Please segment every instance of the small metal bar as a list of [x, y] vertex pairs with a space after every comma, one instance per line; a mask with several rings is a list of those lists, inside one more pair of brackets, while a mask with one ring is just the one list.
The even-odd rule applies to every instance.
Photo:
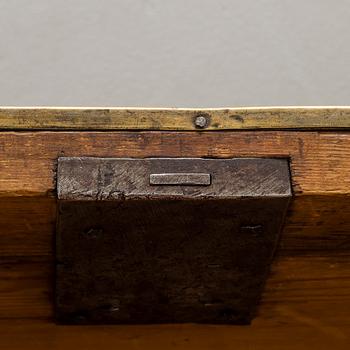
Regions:
[[150, 185], [192, 185], [209, 186], [211, 183], [211, 175], [207, 173], [164, 173], [160, 174], [150, 174]]

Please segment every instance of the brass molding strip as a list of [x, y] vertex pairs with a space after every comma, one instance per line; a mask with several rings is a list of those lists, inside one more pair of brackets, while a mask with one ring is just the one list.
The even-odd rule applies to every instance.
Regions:
[[270, 107], [186, 109], [182, 108], [116, 108], [52, 107], [0, 107], [0, 130], [6, 130], [120, 130], [168, 130], [181, 131], [220, 130], [295, 129], [301, 130], [306, 129], [350, 129], [350, 107]]

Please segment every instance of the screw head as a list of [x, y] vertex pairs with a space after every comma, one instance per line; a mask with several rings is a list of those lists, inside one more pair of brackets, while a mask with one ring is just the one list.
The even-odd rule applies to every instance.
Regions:
[[240, 228], [240, 232], [243, 233], [249, 233], [255, 235], [262, 235], [264, 230], [263, 225], [257, 224], [256, 225], [252, 225], [242, 226]]
[[83, 232], [84, 236], [85, 237], [89, 239], [93, 239], [97, 238], [103, 234], [103, 229], [98, 227], [91, 227]]
[[199, 115], [195, 118], [194, 123], [197, 128], [205, 128], [208, 124], [208, 117], [204, 115]]

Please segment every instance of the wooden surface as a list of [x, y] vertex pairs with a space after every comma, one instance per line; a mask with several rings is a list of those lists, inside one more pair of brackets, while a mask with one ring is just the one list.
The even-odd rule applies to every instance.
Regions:
[[[160, 350], [173, 349], [196, 350], [226, 350], [230, 349], [241, 350], [309, 350], [315, 348], [319, 350], [349, 350], [349, 326], [345, 324], [335, 324], [331, 317], [327, 320], [318, 320], [308, 314], [307, 310], [297, 310], [283, 309], [284, 319], [278, 324], [271, 324], [268, 319], [256, 321], [252, 326], [217, 326], [183, 325], [133, 326], [61, 326], [35, 321], [24, 321], [0, 322], [0, 343], [3, 349], [10, 350], [45, 350], [49, 349], [60, 350], [74, 350], [78, 349], [91, 350], [109, 350], [113, 349], [132, 350]], [[284, 322], [291, 318], [293, 322], [289, 325]], [[343, 311], [339, 307], [333, 310], [338, 313]]]
[[177, 133], [167, 132], [6, 132], [0, 133], [0, 196], [25, 195], [41, 196], [53, 192], [55, 187], [55, 174], [58, 156], [127, 157], [205, 157], [220, 158], [243, 157], [286, 157], [290, 159], [294, 194], [337, 194], [350, 195], [350, 132], [304, 132], [282, 131], [245, 131], [243, 132], [211, 132], [197, 133], [181, 132]]
[[[319, 318], [332, 323], [333, 321], [342, 323], [350, 307], [350, 197], [336, 196], [302, 196], [294, 200], [289, 211], [277, 254], [268, 280], [259, 314], [264, 317], [279, 323], [278, 313], [280, 308], [288, 308], [301, 310], [305, 307], [310, 317]], [[56, 204], [53, 198], [17, 197], [8, 198], [2, 197], [0, 201], [0, 318], [37, 318], [49, 320], [53, 318], [53, 257]], [[335, 306], [337, 311], [332, 314]], [[338, 313], [342, 309], [342, 316]]]
[[[0, 266], [0, 347], [6, 349], [67, 349], [79, 347], [87, 349], [120, 347], [124, 349], [157, 349], [181, 347], [191, 349], [233, 348], [238, 349], [308, 349], [312, 346], [322, 349], [349, 349], [350, 340], [350, 132], [292, 131], [193, 132], [83, 132], [0, 132]], [[259, 310], [259, 314], [251, 327], [206, 327], [187, 325], [175, 326], [71, 328], [52, 325], [53, 305], [53, 243], [56, 216], [55, 175], [57, 157], [62, 156], [133, 157], [270, 157], [286, 157], [290, 159], [294, 195], [278, 250]]]
[[169, 108], [158, 109], [126, 108], [53, 108], [43, 107], [21, 108], [1, 107], [0, 112], [0, 129], [6, 130], [27, 129], [50, 130], [194, 130], [198, 129], [195, 124], [196, 117], [201, 116], [207, 118], [204, 130], [230, 130], [253, 129], [339, 129], [350, 128], [350, 107], [270, 107], [236, 108], [206, 109], [191, 109]]

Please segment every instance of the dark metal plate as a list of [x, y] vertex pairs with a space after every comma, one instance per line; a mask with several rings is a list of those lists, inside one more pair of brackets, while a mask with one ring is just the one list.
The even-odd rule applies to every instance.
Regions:
[[[146, 198], [151, 199], [169, 198], [188, 199], [253, 197], [276, 196], [290, 196], [291, 192], [289, 177], [288, 161], [284, 159], [246, 159], [242, 158], [230, 159], [167, 158], [133, 159], [93, 158], [68, 158], [63, 157], [58, 160], [58, 177], [57, 182], [58, 198], [62, 200], [109, 200]], [[169, 185], [152, 183], [152, 177], [156, 174], [171, 175], [193, 175], [197, 175], [202, 182], [198, 184], [180, 182]], [[210, 175], [211, 179], [210, 186], [202, 181], [204, 175]]]
[[[231, 159], [227, 160], [193, 159], [152, 159], [140, 160], [81, 158], [60, 158], [58, 176], [59, 209], [57, 226], [56, 263], [56, 315], [59, 323], [158, 323], [187, 322], [247, 324], [254, 317], [291, 194], [288, 164], [287, 160], [277, 159]], [[168, 178], [166, 184], [151, 184], [151, 174], [182, 174], [178, 183], [173, 175]], [[203, 174], [188, 177], [183, 174]], [[206, 174], [210, 174], [210, 184]]]

